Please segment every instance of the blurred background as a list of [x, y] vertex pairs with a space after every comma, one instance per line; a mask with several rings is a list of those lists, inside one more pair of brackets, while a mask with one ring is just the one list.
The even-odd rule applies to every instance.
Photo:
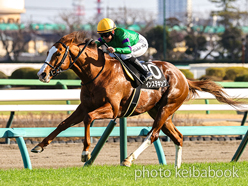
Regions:
[[[120, 27], [137, 31], [147, 38], [149, 45], [149, 49], [146, 54], [141, 58], [144, 60], [165, 60], [171, 62], [184, 72], [187, 77], [193, 79], [201, 79], [207, 77], [218, 81], [223, 80], [236, 81], [247, 81], [248, 77], [236, 77], [247, 74], [246, 63], [248, 59], [248, 53], [246, 49], [248, 42], [248, 0], [137, 0], [94, 0], [90, 1], [82, 0], [44, 0], [40, 1], [36, 0], [0, 0], [0, 78], [11, 78], [12, 73], [17, 69], [27, 67], [35, 69], [39, 69], [45, 59], [47, 51], [53, 44], [63, 36], [74, 31], [83, 31], [87, 32], [88, 36], [94, 39], [98, 39], [96, 28], [98, 21], [105, 17], [111, 18]], [[238, 67], [230, 79], [226, 74], [226, 70], [220, 70], [222, 68]], [[36, 75], [24, 78], [36, 78]]]
[[[248, 81], [248, 0], [89, 0], [0, 0], [0, 89], [33, 89], [68, 88], [61, 82], [57, 85], [41, 85], [36, 74], [43, 64], [48, 51], [54, 43], [58, 41], [61, 37], [74, 31], [85, 31], [89, 38], [98, 39], [99, 36], [96, 31], [97, 24], [101, 19], [106, 17], [110, 18], [120, 27], [136, 31], [147, 38], [149, 45], [147, 53], [140, 60], [157, 60], [168, 61], [177, 67], [190, 79], [209, 79], [219, 82], [234, 82], [231, 88], [247, 88], [243, 84]], [[224, 116], [220, 116], [221, 111], [211, 111], [211, 117], [208, 111], [198, 111], [188, 112], [181, 111], [174, 119], [175, 125], [240, 125], [241, 115], [233, 111], [222, 112]], [[39, 127], [55, 126], [65, 117], [65, 113], [54, 113], [46, 115], [42, 113], [26, 112], [16, 116], [12, 126], [24, 127], [28, 126]], [[76, 80], [66, 84], [72, 88], [80, 88], [80, 81], [73, 71], [69, 70], [55, 77], [54, 81], [60, 79]], [[129, 125], [136, 125], [149, 126], [152, 122], [147, 114], [129, 121]], [[3, 128], [9, 120], [9, 112], [0, 112], [0, 124]], [[108, 123], [102, 122], [96, 125], [104, 126]], [[52, 103], [53, 104], [64, 104], [64, 101]], [[202, 102], [209, 103], [201, 99], [198, 104]], [[35, 101], [30, 104], [41, 103]], [[77, 105], [79, 102], [70, 102]], [[218, 115], [213, 118], [213, 113]], [[7, 104], [18, 104], [12, 102]], [[82, 122], [79, 126], [83, 126]]]

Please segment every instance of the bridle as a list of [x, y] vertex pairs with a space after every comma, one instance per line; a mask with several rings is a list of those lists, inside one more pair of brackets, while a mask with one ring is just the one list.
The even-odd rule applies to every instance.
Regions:
[[[77, 46], [85, 44], [83, 48], [78, 54], [74, 60], [73, 62], [72, 59], [72, 58], [69, 52], [69, 46], [66, 46], [63, 42], [59, 41], [55, 43], [59, 43], [62, 44], [62, 45], [66, 50], [61, 61], [60, 62], [56, 67], [52, 65], [47, 62], [45, 62], [46, 64], [52, 68], [52, 70], [50, 72], [50, 76], [56, 77], [54, 76], [56, 76], [62, 72], [69, 70], [74, 64], [85, 49], [93, 40], [94, 39], [91, 39], [85, 43], [80, 44]], [[69, 67], [67, 69], [63, 70], [62, 71], [61, 67], [65, 60], [67, 56], [68, 55], [69, 55], [70, 63]]]

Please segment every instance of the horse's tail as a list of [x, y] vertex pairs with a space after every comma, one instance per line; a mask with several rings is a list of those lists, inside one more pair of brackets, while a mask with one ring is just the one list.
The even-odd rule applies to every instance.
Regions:
[[196, 91], [196, 90], [210, 93], [215, 96], [218, 101], [221, 102], [228, 104], [235, 107], [240, 107], [243, 103], [239, 101], [232, 99], [227, 93], [223, 91], [222, 87], [210, 80], [194, 81], [187, 80], [189, 85], [189, 99], [190, 99], [198, 95], [198, 94]]

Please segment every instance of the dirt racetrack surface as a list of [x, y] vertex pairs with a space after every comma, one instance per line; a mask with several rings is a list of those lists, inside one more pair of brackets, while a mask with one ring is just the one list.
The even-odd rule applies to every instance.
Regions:
[[[54, 168], [63, 167], [82, 166], [85, 164], [81, 162], [81, 155], [83, 147], [83, 143], [52, 143], [40, 154], [31, 153], [30, 151], [36, 144], [27, 144], [27, 146], [33, 168]], [[184, 141], [183, 150], [183, 162], [229, 162], [234, 155], [241, 141], [242, 140], [224, 141], [218, 141]], [[240, 126], [243, 115], [211, 114], [209, 115], [204, 114], [188, 115], [180, 115], [177, 117], [178, 125], [201, 126]], [[0, 169], [23, 168], [23, 161], [17, 144], [13, 144], [9, 145], [5, 144], [0, 144]], [[107, 142], [102, 149], [95, 161], [93, 165], [101, 165], [105, 164], [112, 165], [120, 165], [120, 148], [119, 142]], [[41, 116], [27, 115], [25, 119], [20, 116], [16, 117], [16, 122], [14, 122], [12, 127], [53, 127], [58, 124], [58, 117], [61, 122], [63, 119], [57, 116], [48, 117], [46, 122], [42, 121], [46, 118], [42, 115], [42, 118], [36, 118]], [[157, 154], [153, 145], [150, 145], [134, 162], [134, 164], [140, 164], [144, 165], [149, 164], [158, 164]], [[167, 142], [161, 141], [165, 154], [167, 163], [170, 164], [174, 163], [175, 159], [175, 147], [173, 142]], [[136, 122], [128, 121], [128, 126], [151, 126], [151, 122], [145, 123], [147, 114], [140, 117], [136, 117]], [[136, 150], [141, 144], [141, 142], [128, 142], [127, 147], [127, 155]], [[243, 153], [239, 161], [248, 161], [248, 148], [246, 148]], [[6, 116], [6, 118], [2, 117], [1, 127], [5, 126], [9, 116]], [[93, 126], [105, 126], [109, 122], [104, 121], [105, 124], [97, 123]], [[96, 143], [92, 143], [91, 146], [90, 151], [92, 151]], [[54, 123], [50, 124], [47, 121], [53, 121], [53, 118], [57, 119]], [[37, 119], [39, 123], [34, 124]], [[23, 119], [24, 123], [20, 123]]]
[[[35, 146], [32, 144], [27, 145], [32, 165], [32, 168], [55, 168], [62, 167], [83, 166], [83, 163], [81, 161], [81, 154], [83, 146], [83, 143], [70, 143], [68, 144], [50, 144], [43, 152], [39, 154], [31, 153], [30, 150]], [[183, 148], [183, 162], [229, 162], [232, 158], [238, 147], [240, 143], [240, 139], [235, 141], [185, 141]], [[23, 168], [23, 163], [19, 149], [17, 144], [13, 144], [9, 145], [5, 144], [0, 144], [0, 150], [1, 154], [0, 163], [0, 169]], [[119, 143], [106, 143], [99, 154], [94, 163], [94, 165], [102, 165], [106, 164], [111, 165], [119, 165], [120, 161], [120, 154]], [[144, 165], [151, 164], [158, 164], [158, 161], [155, 149], [153, 145], [150, 145], [134, 162], [134, 164], [140, 164]], [[175, 155], [175, 147], [173, 142], [161, 142], [165, 153], [167, 163], [169, 164], [174, 163]], [[128, 156], [132, 152], [138, 148], [141, 142], [135, 142], [133, 143], [128, 143], [127, 152]], [[245, 149], [239, 161], [248, 161], [248, 149]], [[95, 143], [91, 145], [90, 152], [96, 144]]]

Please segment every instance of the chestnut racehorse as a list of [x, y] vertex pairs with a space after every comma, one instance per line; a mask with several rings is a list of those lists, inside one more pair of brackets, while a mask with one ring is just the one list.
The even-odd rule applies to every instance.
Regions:
[[[91, 158], [89, 150], [90, 144], [90, 125], [94, 120], [101, 119], [114, 119], [122, 117], [126, 111], [131, 99], [132, 93], [134, 88], [131, 83], [132, 80], [125, 74], [119, 61], [111, 57], [96, 46], [94, 41], [86, 38], [84, 32], [74, 32], [66, 35], [53, 45], [49, 51], [45, 62], [38, 73], [39, 80], [43, 82], [48, 83], [55, 76], [59, 73], [71, 68], [75, 72], [82, 82], [80, 99], [81, 103], [73, 113], [66, 119], [60, 123], [54, 131], [35, 147], [31, 151], [37, 153], [42, 152], [60, 132], [83, 121], [85, 126], [85, 135], [84, 146], [82, 154], [82, 161], [85, 162]], [[176, 147], [175, 166], [180, 167], [182, 156], [183, 135], [177, 130], [172, 121], [172, 114], [182, 105], [184, 101], [192, 98], [197, 94], [196, 90], [208, 92], [214, 95], [218, 101], [226, 103], [233, 106], [238, 106], [240, 103], [228, 97], [220, 86], [209, 80], [197, 81], [191, 81], [185, 78], [184, 74], [180, 70], [170, 63], [161, 61], [153, 61], [153, 63], [159, 67], [166, 77], [169, 86], [155, 90], [151, 89], [142, 89], [138, 103], [132, 115], [133, 116], [147, 112], [154, 120], [151, 130], [142, 145], [120, 164], [130, 166], [133, 160], [152, 143], [158, 139], [160, 130], [170, 137]]]

